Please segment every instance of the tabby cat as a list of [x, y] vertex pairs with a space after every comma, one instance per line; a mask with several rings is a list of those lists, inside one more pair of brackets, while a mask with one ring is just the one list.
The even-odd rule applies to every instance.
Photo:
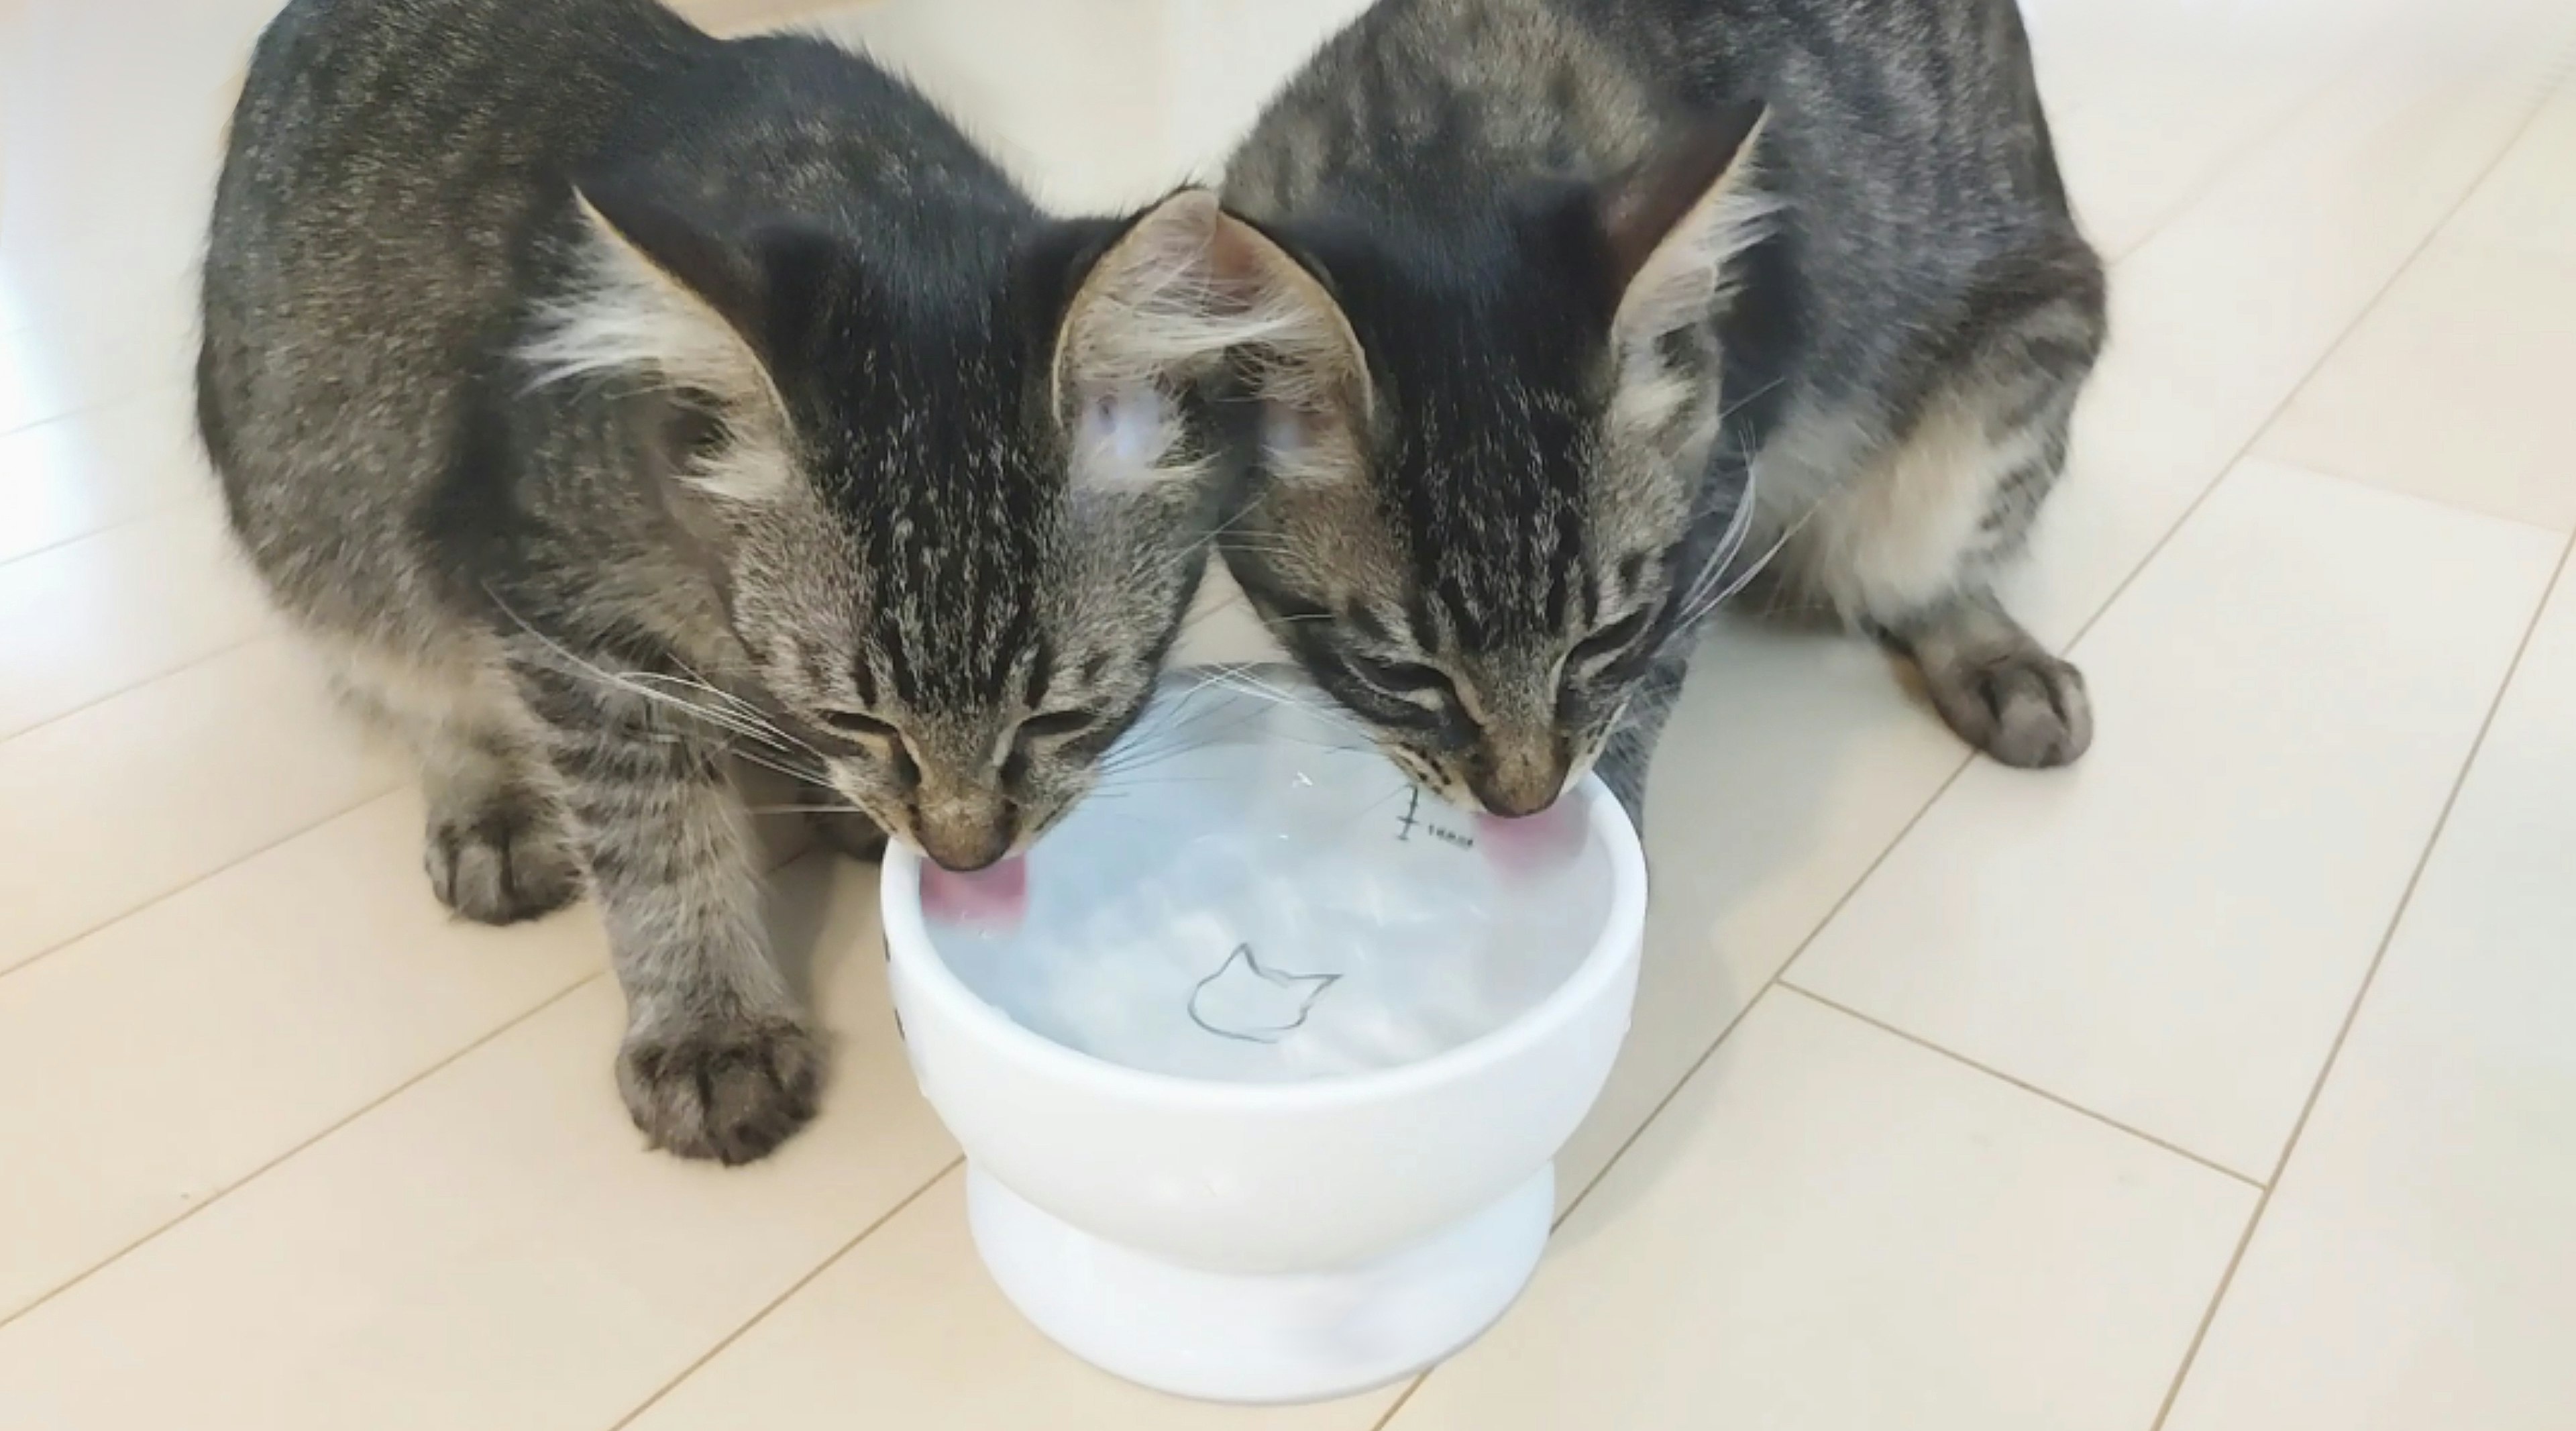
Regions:
[[1204, 383], [1259, 293], [1228, 276], [1265, 244], [1193, 191], [1127, 221], [1048, 219], [919, 94], [852, 54], [802, 37], [717, 42], [648, 0], [294, 0], [261, 38], [231, 131], [204, 271], [198, 417], [240, 541], [280, 605], [325, 652], [345, 693], [417, 751], [427, 795], [427, 868], [438, 896], [465, 917], [498, 924], [548, 913], [586, 886], [601, 904], [630, 1022], [616, 1068], [627, 1106], [654, 1145], [730, 1163], [763, 1155], [812, 1114], [824, 1047], [768, 953], [744, 810], [727, 777], [726, 752], [789, 769], [945, 865], [970, 870], [1024, 847], [1086, 788], [1102, 751], [1138, 711], [1197, 579], [1224, 477]]
[[1307, 321], [1251, 370], [1265, 416], [1256, 497], [1229, 525], [1228, 568], [1292, 654], [1429, 788], [1506, 816], [1543, 808], [1595, 761], [1633, 811], [1697, 621], [1769, 554], [1774, 598], [1827, 611], [1911, 658], [1950, 726], [1997, 759], [2024, 767], [2063, 764], [2086, 750], [2092, 726], [2083, 680], [2006, 614], [1992, 587], [2064, 464], [2071, 405], [2105, 337], [2103, 268], [2070, 217], [2013, 0], [1383, 0], [1324, 47], [1271, 104], [1230, 163], [1223, 193], [1302, 264]]

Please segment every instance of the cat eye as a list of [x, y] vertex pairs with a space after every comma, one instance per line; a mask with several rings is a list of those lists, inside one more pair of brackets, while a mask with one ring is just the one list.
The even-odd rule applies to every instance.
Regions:
[[1574, 647], [1569, 657], [1569, 664], [1588, 665], [1615, 654], [1633, 643], [1644, 631], [1650, 616], [1650, 609], [1641, 608], [1586, 637]]
[[1432, 695], [1454, 698], [1454, 688], [1447, 675], [1424, 663], [1402, 660], [1386, 660], [1365, 656], [1355, 652], [1346, 652], [1345, 657], [1352, 670], [1371, 684], [1391, 693], [1406, 695]]
[[1592, 665], [1628, 649], [1646, 630], [1646, 621], [1651, 615], [1651, 608], [1639, 605], [1637, 609], [1574, 643], [1574, 652], [1566, 656], [1566, 665]]
[[818, 712], [818, 717], [823, 724], [839, 734], [858, 739], [894, 741], [898, 738], [898, 733], [892, 725], [867, 714], [843, 709], [827, 709]]
[[1033, 715], [1022, 721], [1016, 730], [1019, 737], [1030, 739], [1048, 739], [1075, 735], [1096, 725], [1098, 718], [1094, 713], [1076, 710], [1063, 710]]

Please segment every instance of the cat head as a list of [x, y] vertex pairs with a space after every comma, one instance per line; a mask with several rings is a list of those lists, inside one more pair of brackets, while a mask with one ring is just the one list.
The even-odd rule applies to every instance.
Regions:
[[1530, 187], [1474, 225], [1444, 225], [1435, 243], [1395, 223], [1293, 218], [1268, 230], [1290, 272], [1272, 279], [1306, 321], [1249, 351], [1247, 380], [1262, 415], [1256, 475], [1220, 540], [1230, 571], [1285, 647], [1328, 693], [1367, 723], [1389, 755], [1422, 785], [1460, 804], [1518, 816], [1544, 808], [1589, 767], [1674, 625], [1688, 572], [1684, 549], [1721, 419], [1717, 317], [1730, 291], [1730, 262], [1756, 236], [1764, 204], [1747, 181], [1759, 110], [1715, 116], [1633, 172], [1601, 184]]
[[1233, 296], [1245, 230], [1202, 191], [1182, 191], [1130, 221], [1053, 221], [1002, 208], [910, 260], [806, 217], [709, 214], [672, 201], [665, 190], [585, 181], [579, 274], [523, 353], [543, 381], [584, 379], [651, 414], [634, 457], [669, 514], [669, 531], [712, 579], [770, 718], [814, 753], [830, 786], [896, 836], [949, 868], [979, 869], [1026, 845], [1089, 787], [1099, 757], [1140, 710], [1198, 579], [1222, 478], [1212, 414], [1200, 393], [1247, 314]]

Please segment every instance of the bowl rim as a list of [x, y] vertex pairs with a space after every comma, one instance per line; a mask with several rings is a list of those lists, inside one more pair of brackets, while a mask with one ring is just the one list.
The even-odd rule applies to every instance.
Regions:
[[[1474, 1078], [1550, 1039], [1602, 996], [1641, 958], [1649, 876], [1641, 838], [1614, 795], [1597, 775], [1588, 774], [1561, 798], [1579, 800], [1590, 827], [1605, 845], [1611, 869], [1609, 904], [1591, 949], [1569, 975], [1538, 1004], [1498, 1028], [1418, 1062], [1284, 1083], [1264, 1083], [1198, 1079], [1122, 1065], [1047, 1039], [983, 1000], [940, 957], [929, 934], [920, 899], [921, 855], [898, 841], [889, 844], [880, 880], [880, 913], [886, 960], [903, 968], [912, 987], [1001, 1056], [1070, 1086], [1129, 1101], [1222, 1110], [1297, 1110], [1389, 1101]], [[893, 995], [900, 1019], [901, 996]]]

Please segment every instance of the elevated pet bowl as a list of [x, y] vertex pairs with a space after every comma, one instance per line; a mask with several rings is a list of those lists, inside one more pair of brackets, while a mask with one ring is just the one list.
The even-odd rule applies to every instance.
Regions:
[[1002, 918], [925, 918], [921, 861], [898, 847], [884, 866], [884, 918], [896, 1009], [920, 1086], [967, 1153], [971, 1225], [981, 1257], [1012, 1302], [1050, 1337], [1105, 1371], [1182, 1396], [1255, 1404], [1324, 1400], [1399, 1379], [1455, 1353], [1502, 1314], [1535, 1270], [1555, 1206], [1551, 1161], [1597, 1098], [1630, 1022], [1647, 889], [1637, 837], [1605, 788], [1588, 779], [1546, 815], [1507, 825], [1438, 807], [1320, 707], [1213, 684], [1171, 694], [1110, 757], [1103, 787], [1028, 856], [1025, 907]]

